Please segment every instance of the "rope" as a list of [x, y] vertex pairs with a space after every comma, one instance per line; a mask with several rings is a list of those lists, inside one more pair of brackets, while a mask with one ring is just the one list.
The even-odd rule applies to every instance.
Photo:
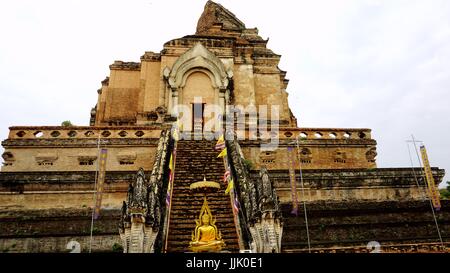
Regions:
[[420, 191], [422, 195], [423, 199], [426, 199], [426, 192], [421, 190], [423, 189], [422, 188], [419, 183], [417, 178], [415, 170], [413, 164], [413, 162], [410, 150], [409, 143], [406, 143], [408, 149], [409, 159], [410, 157], [411, 168], [416, 184]]
[[308, 252], [311, 253], [311, 247], [309, 231], [308, 218], [307, 216], [306, 201], [304, 189], [304, 185], [302, 173], [301, 159], [300, 156], [299, 142], [298, 138], [296, 138], [297, 150], [297, 154], [299, 162], [300, 180], [301, 181], [302, 193], [303, 200], [304, 214], [306, 229], [308, 245]]
[[94, 186], [93, 204], [91, 220], [90, 238], [89, 249], [89, 253], [91, 253], [92, 249], [93, 230], [94, 224], [94, 218], [96, 202], [97, 188], [97, 177], [99, 169], [100, 155], [100, 135], [101, 137], [100, 130], [99, 130], [98, 134], [97, 145], [97, 165], [95, 173]]

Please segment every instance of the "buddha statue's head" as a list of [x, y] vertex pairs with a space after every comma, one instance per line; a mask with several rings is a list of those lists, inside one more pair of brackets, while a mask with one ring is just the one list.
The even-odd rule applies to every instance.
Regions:
[[209, 225], [210, 223], [210, 216], [206, 213], [203, 214], [201, 220], [202, 218], [202, 224], [205, 225]]

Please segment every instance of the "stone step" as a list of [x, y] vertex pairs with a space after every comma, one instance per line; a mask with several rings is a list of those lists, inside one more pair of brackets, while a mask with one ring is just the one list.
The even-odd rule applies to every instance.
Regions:
[[[195, 207], [187, 207], [189, 208], [178, 206], [172, 206], [172, 210], [171, 215], [177, 215], [177, 213], [181, 213], [185, 216], [187, 217], [198, 218], [199, 216], [200, 209]], [[229, 208], [225, 206], [221, 207], [223, 208], [218, 208], [216, 205], [215, 209], [211, 209], [212, 212], [215, 218], [222, 217], [228, 217], [233, 215], [232, 213], [227, 211], [223, 213], [223, 210], [227, 210]], [[198, 210], [199, 212], [197, 213], [193, 213], [192, 210]]]
[[[186, 243], [185, 241], [179, 240], [168, 244], [168, 248], [172, 249], [171, 250], [170, 252], [184, 252], [189, 251], [189, 243], [190, 241]], [[238, 243], [233, 242], [233, 240], [224, 240], [225, 245], [223, 249], [223, 250], [236, 251], [236, 253], [239, 249]]]
[[[188, 210], [195, 209], [200, 210], [203, 203], [204, 202], [193, 202], [190, 200], [176, 199], [172, 199], [172, 209], [190, 209]], [[210, 208], [212, 212], [218, 213], [222, 210], [226, 210], [231, 209], [231, 205], [229, 200], [224, 200], [226, 201], [221, 201], [216, 203]], [[210, 204], [212, 200], [208, 200], [208, 204]]]
[[[186, 219], [186, 218], [181, 219], [181, 218], [182, 217], [178, 215], [174, 215], [172, 220], [174, 220], [176, 218], [180, 218], [179, 220], [177, 219], [176, 222], [171, 222], [171, 228], [177, 228], [180, 226], [184, 225], [188, 227], [195, 227], [196, 222], [197, 218]], [[234, 221], [228, 221], [228, 218], [230, 217], [222, 217], [220, 218], [216, 218], [216, 224], [218, 228], [226, 227], [229, 225], [234, 228]], [[173, 224], [176, 223], [176, 225]]]
[[[181, 191], [173, 191], [172, 196], [172, 200], [175, 202], [182, 202], [187, 205], [189, 205], [193, 204], [198, 206], [200, 203], [200, 208], [204, 201], [203, 197], [193, 197], [193, 196]], [[207, 200], [209, 204], [213, 197], [221, 205], [225, 204], [229, 204], [231, 206], [230, 201], [231, 203], [229, 195], [223, 196], [208, 196]], [[211, 206], [214, 207], [214, 205]]]
[[[192, 209], [195, 209], [200, 210], [199, 206], [187, 206], [183, 204], [178, 205], [172, 204], [172, 205], [171, 209], [174, 210], [170, 213], [172, 214], [176, 211], [180, 211], [183, 213], [187, 213], [186, 217], [187, 216], [199, 217], [199, 213], [192, 213]], [[216, 204], [211, 210], [213, 214], [224, 215], [229, 216], [231, 213], [231, 211], [229, 215], [228, 211], [224, 212], [221, 211], [226, 210], [228, 210], [229, 206], [229, 203], [221, 206]]]
[[[177, 230], [173, 231], [172, 235], [172, 239], [181, 239], [190, 241], [192, 237], [192, 229], [188, 230], [184, 230], [184, 229], [182, 230]], [[233, 231], [221, 232], [222, 236], [222, 238], [227, 239], [232, 239], [236, 237], [236, 232], [235, 230]]]
[[[192, 240], [192, 235], [187, 237], [184, 236], [178, 237], [174, 235], [172, 241], [167, 244], [170, 246], [189, 246], [189, 244]], [[222, 239], [226, 244], [230, 246], [234, 245], [238, 246], [238, 242], [236, 241], [234, 237], [230, 237], [226, 238], [227, 237], [222, 237]]]
[[193, 232], [195, 228], [195, 220], [198, 219], [198, 215], [203, 204], [203, 194], [193, 193], [189, 188], [192, 183], [202, 181], [205, 176], [208, 181], [215, 181], [221, 184], [221, 189], [216, 193], [207, 195], [208, 204], [216, 221], [216, 225], [221, 233], [227, 245], [226, 249], [236, 251], [238, 250], [238, 242], [229, 195], [224, 194], [226, 187], [222, 180], [225, 171], [223, 159], [216, 157], [221, 152], [214, 149], [216, 141], [187, 141], [183, 140], [178, 142], [175, 169], [174, 189], [172, 195], [172, 199], [169, 232], [168, 237], [168, 252], [186, 252]]
[[[172, 194], [172, 200], [182, 201], [186, 201], [194, 203], [203, 203], [204, 198], [202, 197], [204, 196], [194, 196], [191, 194], [186, 193], [184, 190], [174, 190]], [[225, 197], [229, 204], [230, 202], [230, 198], [228, 194], [226, 195], [224, 194], [214, 195], [210, 195], [209, 194], [207, 198], [208, 204], [212, 197], [216, 200], [221, 201], [225, 201]]]

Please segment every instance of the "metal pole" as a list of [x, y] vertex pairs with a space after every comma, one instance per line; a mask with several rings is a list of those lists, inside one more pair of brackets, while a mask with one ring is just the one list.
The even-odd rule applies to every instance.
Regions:
[[425, 201], [426, 197], [426, 192], [424, 191], [422, 191], [422, 187], [420, 186], [417, 178], [416, 173], [414, 169], [414, 166], [413, 162], [412, 157], [409, 146], [409, 143], [406, 143], [407, 145], [408, 152], [410, 160], [411, 165], [411, 169], [413, 173], [414, 178], [417, 186], [422, 196], [421, 196]]
[[[443, 248], [444, 246], [443, 241], [439, 227], [437, 220], [432, 202], [430, 198], [428, 198], [433, 216], [433, 217], [436, 227], [441, 245]], [[413, 134], [411, 134], [411, 135], [416, 153], [418, 160], [420, 169], [421, 168], [423, 168], [422, 165], [417, 148], [416, 143], [416, 141]], [[425, 193], [426, 191], [426, 182], [425, 184]], [[425, 176], [425, 173], [423, 171], [424, 175], [422, 176]], [[425, 177], [423, 178], [426, 179]], [[408, 147], [409, 149], [409, 146]]]

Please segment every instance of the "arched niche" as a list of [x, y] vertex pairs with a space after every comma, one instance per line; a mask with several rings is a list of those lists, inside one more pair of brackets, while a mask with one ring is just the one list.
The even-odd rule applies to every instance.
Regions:
[[[193, 69], [186, 73], [181, 86], [182, 90], [179, 94], [179, 103], [188, 105], [195, 102], [199, 102], [207, 104], [219, 104], [219, 98], [216, 85], [214, 86], [212, 75], [209, 71], [202, 69]], [[202, 99], [199, 101], [195, 101], [195, 98], [200, 98]]]

